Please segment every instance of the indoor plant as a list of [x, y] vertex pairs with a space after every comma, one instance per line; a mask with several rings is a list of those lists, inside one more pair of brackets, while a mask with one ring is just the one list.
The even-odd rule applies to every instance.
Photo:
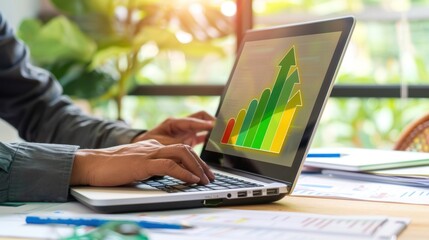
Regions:
[[199, 56], [212, 52], [223, 54], [223, 49], [213, 44], [211, 40], [225, 36], [231, 33], [231, 25], [228, 18], [220, 13], [219, 5], [212, 5], [204, 1], [188, 0], [176, 1], [174, 5], [158, 0], [130, 0], [126, 1], [110, 0], [51, 0], [53, 4], [60, 13], [45, 24], [37, 19], [28, 19], [23, 21], [18, 31], [18, 35], [26, 42], [30, 49], [32, 58], [36, 64], [48, 69], [54, 74], [62, 85], [66, 94], [79, 98], [90, 99], [93, 103], [112, 98], [117, 103], [117, 117], [121, 120], [122, 99], [135, 84], [133, 80], [136, 73], [155, 58], [161, 51], [182, 51], [189, 55]]

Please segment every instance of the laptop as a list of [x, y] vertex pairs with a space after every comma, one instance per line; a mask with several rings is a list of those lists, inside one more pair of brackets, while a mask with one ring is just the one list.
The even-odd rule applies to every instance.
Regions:
[[352, 16], [250, 31], [246, 32], [216, 114], [216, 123], [202, 149], [201, 157], [211, 168], [216, 176], [216, 181], [205, 186], [189, 185], [167, 176], [135, 183], [129, 186], [113, 187], [73, 187], [70, 192], [78, 201], [99, 212], [120, 212], [143, 211], [222, 206], [267, 203], [279, 200], [291, 193], [296, 182], [325, 104], [330, 95], [334, 80], [356, 21]]

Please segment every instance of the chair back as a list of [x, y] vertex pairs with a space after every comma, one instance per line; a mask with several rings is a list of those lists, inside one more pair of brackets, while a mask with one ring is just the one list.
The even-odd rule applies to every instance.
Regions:
[[429, 114], [428, 114], [418, 119], [407, 126], [400, 136], [395, 146], [394, 145], [394, 150], [406, 151], [423, 152], [429, 152]]

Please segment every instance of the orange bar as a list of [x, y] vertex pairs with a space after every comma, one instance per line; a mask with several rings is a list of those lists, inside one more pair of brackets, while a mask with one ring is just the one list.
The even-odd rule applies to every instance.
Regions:
[[231, 133], [235, 123], [235, 119], [231, 118], [228, 122], [226, 127], [222, 138], [221, 143], [226, 144], [228, 143]]

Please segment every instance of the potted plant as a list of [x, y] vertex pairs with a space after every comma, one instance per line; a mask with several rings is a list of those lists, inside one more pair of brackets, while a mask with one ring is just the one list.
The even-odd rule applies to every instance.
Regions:
[[51, 71], [57, 78], [62, 85], [65, 93], [74, 97], [88, 99], [92, 102], [103, 100], [112, 99], [116, 102], [118, 119], [122, 119], [122, 99], [135, 84], [134, 78], [136, 73], [156, 58], [161, 51], [181, 51], [193, 56], [202, 56], [208, 53], [224, 54], [223, 49], [212, 43], [213, 39], [221, 38], [230, 34], [232, 30], [229, 18], [221, 13], [218, 5], [214, 5], [207, 1], [197, 0], [185, 0], [170, 2], [158, 0], [130, 0], [126, 1], [108, 0], [50, 0], [56, 9], [61, 13], [44, 24], [38, 19], [28, 19], [23, 21], [18, 30], [18, 35], [29, 47], [33, 61], [37, 64]]

